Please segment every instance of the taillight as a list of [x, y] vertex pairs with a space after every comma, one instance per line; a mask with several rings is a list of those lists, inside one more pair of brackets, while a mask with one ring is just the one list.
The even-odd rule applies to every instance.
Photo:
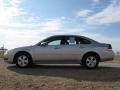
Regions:
[[108, 44], [108, 49], [112, 49], [112, 48], [111, 44]]

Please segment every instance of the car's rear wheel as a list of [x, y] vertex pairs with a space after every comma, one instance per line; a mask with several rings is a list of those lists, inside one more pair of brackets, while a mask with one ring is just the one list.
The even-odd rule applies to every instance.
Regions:
[[21, 67], [19, 68], [24, 68], [28, 67], [32, 65], [32, 60], [30, 56], [31, 55], [29, 55], [26, 53], [21, 53], [17, 55], [16, 58], [16, 66]]
[[96, 69], [94, 68], [98, 67], [99, 61], [99, 59], [97, 55], [87, 55], [83, 58], [82, 62], [82, 66], [83, 66], [89, 69]]

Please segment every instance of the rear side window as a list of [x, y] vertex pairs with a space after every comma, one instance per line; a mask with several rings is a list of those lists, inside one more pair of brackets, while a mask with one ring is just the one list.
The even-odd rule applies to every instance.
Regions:
[[75, 37], [69, 37], [67, 41], [69, 44], [70, 45], [75, 45], [76, 44], [76, 40]]
[[78, 37], [75, 39], [77, 40], [77, 44], [90, 44], [92, 43], [88, 40], [84, 38]]

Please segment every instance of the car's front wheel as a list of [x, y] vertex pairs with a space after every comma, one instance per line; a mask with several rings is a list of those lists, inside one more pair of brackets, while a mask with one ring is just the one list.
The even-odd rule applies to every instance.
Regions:
[[17, 55], [16, 58], [16, 66], [17, 66], [21, 68], [25, 68], [30, 66], [31, 64], [32, 66], [32, 60], [30, 56], [26, 53], [21, 53]]
[[89, 69], [93, 69], [97, 67], [98, 67], [99, 61], [99, 59], [97, 55], [87, 55], [83, 58], [82, 63], [82, 65]]

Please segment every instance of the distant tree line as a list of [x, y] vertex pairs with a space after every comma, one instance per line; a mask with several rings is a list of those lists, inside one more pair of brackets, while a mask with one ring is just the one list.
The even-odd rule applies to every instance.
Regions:
[[1, 47], [0, 48], [0, 58], [2, 58], [4, 54], [4, 53], [8, 50], [4, 48], [4, 46], [3, 46]]
[[120, 55], [120, 52], [118, 51], [115, 53], [118, 55]]
[[7, 49], [3, 47], [5, 46], [2, 46], [1, 48], [0, 46], [0, 51], [6, 51]]

